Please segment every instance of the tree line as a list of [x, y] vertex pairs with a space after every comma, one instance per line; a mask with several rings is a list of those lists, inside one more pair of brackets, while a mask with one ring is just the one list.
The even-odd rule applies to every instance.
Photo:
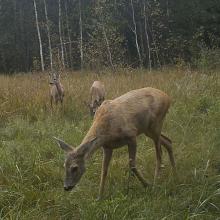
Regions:
[[107, 66], [113, 70], [119, 66], [123, 66], [146, 68], [150, 69], [154, 67], [181, 62], [193, 63], [201, 54], [204, 49], [214, 50], [219, 48], [220, 44], [220, 1], [214, 0], [102, 0], [0, 0], [0, 72], [13, 72], [39, 70], [43, 70], [56, 68], [81, 69], [93, 69], [97, 70]]

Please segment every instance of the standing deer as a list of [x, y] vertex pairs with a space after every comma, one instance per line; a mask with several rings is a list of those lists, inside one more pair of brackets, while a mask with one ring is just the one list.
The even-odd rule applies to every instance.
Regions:
[[90, 89], [90, 102], [91, 103], [87, 104], [90, 110], [91, 117], [92, 115], [93, 117], [95, 113], [98, 108], [102, 103], [105, 99], [105, 88], [103, 83], [99, 81], [94, 81]]
[[169, 96], [157, 89], [149, 87], [131, 91], [113, 100], [106, 100], [98, 109], [95, 115], [93, 123], [80, 145], [74, 149], [72, 147], [61, 140], [55, 138], [60, 146], [67, 154], [65, 162], [65, 170], [66, 174], [64, 184], [64, 190], [71, 190], [79, 181], [85, 171], [85, 163], [95, 151], [102, 147], [103, 151], [103, 160], [99, 196], [101, 198], [103, 194], [109, 163], [111, 159], [113, 149], [126, 145], [128, 146], [129, 160], [129, 167], [143, 185], [145, 188], [148, 184], [136, 167], [136, 150], [137, 146], [136, 139], [138, 135], [143, 134], [149, 137], [154, 141], [156, 152], [156, 159], [155, 178], [158, 177], [161, 167], [161, 145], [163, 145], [168, 152], [170, 161], [173, 168], [175, 171], [175, 163], [173, 153], [171, 140], [161, 133], [163, 122], [171, 102]]
[[62, 106], [64, 95], [64, 90], [63, 86], [60, 81], [60, 74], [56, 73], [49, 74], [50, 76], [50, 83], [51, 87], [50, 92], [50, 97], [51, 109], [53, 105], [53, 102], [57, 105], [60, 100], [60, 102]]

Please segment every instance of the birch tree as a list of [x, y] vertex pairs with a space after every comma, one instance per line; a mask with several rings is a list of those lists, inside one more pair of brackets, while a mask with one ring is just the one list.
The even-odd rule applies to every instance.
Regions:
[[147, 26], [147, 22], [146, 7], [145, 0], [143, 1], [144, 3], [144, 26], [146, 39], [147, 43], [148, 53], [148, 61], [149, 69], [151, 72], [151, 50], [150, 46], [149, 37]]
[[69, 49], [69, 56], [70, 60], [69, 58], [70, 64], [71, 69], [73, 67], [72, 54], [72, 44], [71, 35], [69, 21], [68, 13], [67, 8], [67, 4], [65, 0], [65, 7], [66, 23], [67, 29], [68, 39], [69, 43], [68, 41]]
[[44, 8], [45, 12], [46, 24], [47, 31], [48, 41], [48, 46], [50, 58], [50, 67], [52, 71], [53, 68], [53, 57], [51, 45], [51, 38], [50, 31], [49, 22], [47, 10], [46, 0], [44, 0]]
[[133, 24], [134, 28], [132, 30], [135, 36], [135, 42], [138, 55], [140, 67], [141, 66], [142, 68], [143, 64], [142, 58], [141, 56], [140, 49], [138, 41], [137, 31], [137, 27], [135, 19], [135, 14], [134, 9], [133, 0], [130, 0], [131, 7], [132, 11], [132, 16]]
[[[146, 21], [148, 28], [149, 32], [147, 32], [151, 35], [152, 41], [153, 48], [152, 46], [151, 49], [152, 50], [155, 52], [150, 55], [155, 55], [156, 57], [155, 59], [159, 67], [161, 67], [161, 64], [158, 52], [159, 50], [158, 46], [157, 45], [156, 39], [153, 28], [153, 25], [150, 25], [148, 17], [146, 13], [145, 14]], [[151, 15], [151, 20], [154, 20], [152, 16]], [[149, 3], [147, 0], [147, 5], [149, 5]], [[155, 7], [154, 10], [156, 10]], [[145, 8], [146, 10], [146, 7]], [[152, 62], [152, 59], [151, 60]]]
[[112, 59], [112, 55], [110, 46], [108, 36], [106, 30], [106, 26], [108, 27], [110, 26], [109, 21], [110, 18], [107, 19], [108, 15], [106, 11], [107, 11], [108, 7], [107, 9], [108, 6], [105, 1], [99, 1], [98, 3], [97, 18], [98, 16], [100, 20], [100, 24], [102, 31], [105, 43], [106, 49], [108, 56], [108, 60], [109, 64], [113, 71], [114, 71], [114, 67]]
[[61, 18], [61, 0], [58, 0], [59, 6], [59, 36], [60, 40], [61, 54], [61, 59], [62, 65], [65, 69], [65, 65], [64, 50], [63, 39], [62, 35], [62, 31]]
[[103, 33], [106, 44], [108, 55], [110, 65], [113, 71], [114, 71], [114, 65], [113, 65], [111, 52], [108, 39], [105, 29], [104, 25], [102, 25]]
[[35, 0], [33, 0], [34, 5], [35, 17], [37, 30], [39, 43], [40, 54], [41, 62], [41, 68], [43, 72], [44, 70], [44, 62], [43, 53], [42, 44], [41, 35], [39, 27], [39, 23], [38, 18], [37, 8]]
[[84, 66], [84, 62], [83, 49], [83, 36], [82, 21], [82, 15], [81, 4], [81, 0], [79, 0], [79, 19], [80, 35], [80, 52], [81, 64], [81, 68], [82, 70]]

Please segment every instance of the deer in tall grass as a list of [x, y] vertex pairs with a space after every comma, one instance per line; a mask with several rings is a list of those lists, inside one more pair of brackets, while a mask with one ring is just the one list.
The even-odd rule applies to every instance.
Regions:
[[64, 88], [60, 81], [60, 74], [56, 72], [54, 72], [49, 74], [50, 80], [50, 86], [51, 84], [50, 93], [50, 99], [51, 109], [53, 106], [53, 101], [57, 106], [58, 102], [60, 102], [62, 106], [63, 102], [64, 94]]
[[105, 100], [96, 112], [92, 125], [80, 145], [74, 149], [70, 145], [59, 139], [55, 138], [59, 145], [67, 154], [65, 162], [65, 171], [64, 190], [71, 190], [80, 180], [85, 171], [85, 163], [95, 151], [102, 147], [103, 151], [103, 158], [99, 196], [100, 199], [103, 194], [105, 182], [109, 165], [112, 155], [113, 149], [128, 145], [129, 163], [129, 167], [134, 174], [143, 185], [145, 187], [149, 185], [138, 170], [136, 166], [136, 152], [137, 144], [136, 139], [138, 135], [143, 134], [151, 138], [154, 142], [156, 153], [156, 166], [154, 180], [158, 177], [161, 167], [161, 145], [163, 145], [168, 152], [170, 161], [173, 168], [175, 171], [175, 164], [172, 147], [172, 143], [170, 139], [161, 133], [164, 119], [171, 102], [169, 96], [163, 92], [157, 89], [149, 87], [131, 91], [113, 100]]
[[105, 89], [104, 84], [100, 81], [94, 81], [90, 89], [90, 103], [86, 103], [86, 104], [89, 108], [91, 116], [94, 116], [95, 113], [98, 108], [102, 103], [105, 99]]

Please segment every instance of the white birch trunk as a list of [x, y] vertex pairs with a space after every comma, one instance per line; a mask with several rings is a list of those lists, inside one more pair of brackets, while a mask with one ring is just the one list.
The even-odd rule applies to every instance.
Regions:
[[147, 19], [147, 23], [149, 28], [149, 32], [151, 33], [152, 39], [152, 44], [153, 44], [156, 57], [157, 65], [158, 63], [159, 67], [161, 67], [161, 63], [159, 58], [158, 49], [155, 39], [154, 33], [153, 32], [151, 27], [150, 29], [150, 25], [148, 21], [148, 17]]
[[69, 54], [70, 60], [69, 58], [70, 62], [70, 67], [72, 68], [73, 67], [72, 54], [72, 46], [71, 35], [70, 31], [69, 20], [67, 10], [66, 0], [65, 2], [65, 7], [66, 21], [67, 29], [69, 44]]
[[47, 10], [46, 0], [44, 0], [44, 7], [45, 5], [44, 9], [45, 9], [46, 25], [48, 38], [48, 46], [50, 58], [50, 67], [52, 71], [53, 68], [53, 57], [52, 53], [51, 40], [50, 30], [49, 23], [48, 15]]
[[[158, 48], [156, 44], [154, 33], [152, 29], [152, 27], [150, 27], [149, 21], [147, 16], [146, 14], [146, 19], [149, 29], [150, 34], [151, 32], [152, 40], [154, 47], [156, 58], [157, 64], [158, 62], [159, 67], [161, 67], [161, 65], [158, 52]], [[149, 4], [148, 0], [147, 3], [148, 4]]]
[[142, 59], [140, 52], [140, 49], [138, 41], [137, 31], [137, 27], [135, 19], [135, 15], [134, 11], [133, 0], [130, 0], [132, 11], [132, 15], [133, 23], [134, 27], [133, 32], [135, 36], [135, 40], [137, 52], [138, 54], [139, 62], [141, 67], [143, 66]]
[[84, 63], [83, 50], [83, 35], [82, 31], [83, 33], [82, 26], [82, 19], [81, 4], [81, 0], [79, 0], [79, 19], [80, 33], [80, 51], [81, 65], [81, 69], [85, 68], [84, 67]]
[[146, 5], [144, 0], [144, 22], [145, 34], [147, 42], [148, 52], [148, 56], [149, 70], [151, 73], [151, 49], [150, 47], [149, 36], [147, 28], [147, 24], [146, 9]]
[[169, 13], [170, 15], [169, 10], [169, 1], [167, 0], [166, 3], [167, 13], [167, 17], [169, 17]]
[[104, 25], [102, 25], [104, 38], [105, 38], [106, 45], [108, 53], [109, 62], [112, 69], [114, 72], [114, 66], [112, 61], [112, 57], [110, 48], [109, 43], [105, 29]]
[[37, 30], [39, 43], [40, 50], [41, 66], [42, 71], [44, 71], [44, 61], [42, 47], [41, 33], [40, 32], [38, 18], [37, 8], [35, 0], [33, 0], [34, 6], [35, 15], [36, 23]]
[[61, 59], [62, 65], [65, 69], [65, 61], [64, 54], [63, 41], [62, 34], [61, 19], [61, 0], [57, 1], [59, 2], [59, 34], [61, 49]]

